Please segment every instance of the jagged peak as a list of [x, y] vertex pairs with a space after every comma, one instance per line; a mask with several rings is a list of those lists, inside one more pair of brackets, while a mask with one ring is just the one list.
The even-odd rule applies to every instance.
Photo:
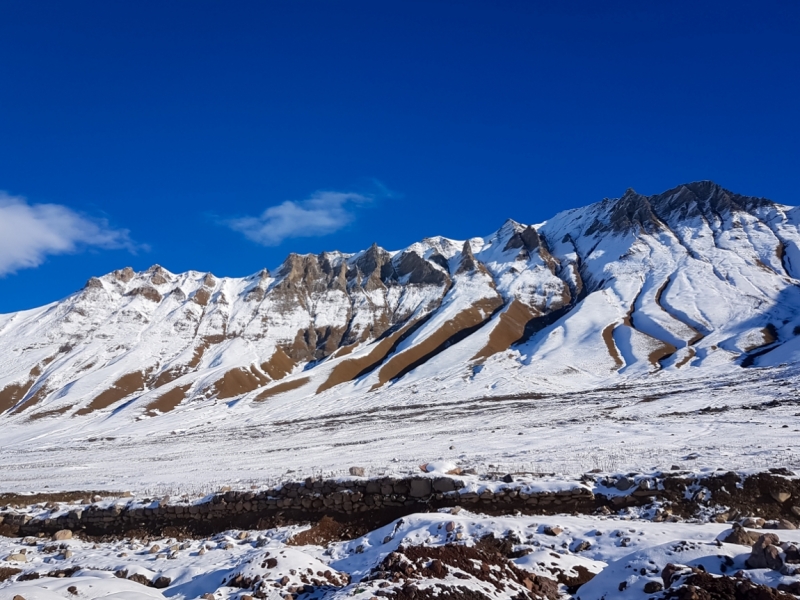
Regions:
[[585, 218], [580, 215], [591, 218], [590, 225], [586, 231], [588, 235], [604, 231], [613, 231], [618, 233], [633, 232], [639, 230], [651, 233], [665, 229], [668, 222], [701, 217], [707, 220], [719, 219], [736, 212], [752, 213], [757, 209], [776, 204], [768, 199], [746, 196], [735, 193], [710, 180], [700, 180], [679, 185], [662, 193], [646, 196], [629, 187], [622, 196], [616, 199], [607, 199], [580, 209], [575, 209], [561, 213], [556, 217], [567, 216]]
[[498, 236], [503, 236], [512, 235], [524, 229], [526, 225], [516, 221], [508, 217], [494, 235], [491, 237]]
[[541, 243], [540, 237], [535, 227], [530, 225], [526, 227], [522, 227], [511, 236], [506, 243], [503, 249], [505, 251], [519, 248], [531, 252], [537, 250]]
[[456, 275], [468, 272], [474, 272], [478, 267], [478, 262], [475, 257], [471, 247], [470, 240], [464, 242], [461, 253], [458, 267], [455, 271]]

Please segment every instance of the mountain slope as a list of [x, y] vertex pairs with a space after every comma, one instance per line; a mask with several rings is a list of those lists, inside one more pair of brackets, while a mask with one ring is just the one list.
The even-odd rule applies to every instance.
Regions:
[[255, 408], [264, 403], [333, 402], [346, 397], [363, 403], [397, 385], [411, 393], [446, 385], [465, 397], [487, 394], [486, 388], [512, 393], [555, 388], [581, 389], [630, 378], [698, 376], [754, 366], [767, 366], [800, 359], [800, 229], [797, 209], [732, 193], [708, 181], [683, 185], [656, 196], [645, 197], [629, 190], [620, 198], [561, 213], [535, 227], [508, 221], [492, 235], [465, 241], [431, 237], [395, 253], [375, 246], [356, 254], [290, 255], [274, 274], [264, 271], [239, 280], [195, 272], [173, 274], [158, 266], [138, 274], [126, 268], [89, 281], [80, 292], [43, 308], [0, 316], [0, 419], [22, 423], [44, 419], [157, 419], [165, 413], [243, 402]]

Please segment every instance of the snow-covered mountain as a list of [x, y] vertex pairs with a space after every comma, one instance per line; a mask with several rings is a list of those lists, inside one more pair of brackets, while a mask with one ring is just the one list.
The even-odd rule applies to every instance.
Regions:
[[800, 360], [800, 224], [798, 209], [732, 193], [709, 181], [681, 185], [660, 195], [645, 197], [629, 189], [622, 197], [561, 213], [541, 225], [525, 225], [509, 220], [492, 235], [464, 240], [429, 238], [394, 253], [375, 245], [357, 254], [290, 255], [273, 274], [265, 270], [247, 278], [219, 278], [207, 272], [170, 273], [157, 265], [139, 274], [127, 268], [91, 280], [76, 295], [37, 309], [0, 316], [0, 419], [21, 424], [44, 419], [161, 419], [165, 413], [243, 404], [255, 409], [266, 401], [310, 407], [353, 397], [363, 404], [383, 394], [413, 394], [445, 385], [457, 396], [527, 393], [539, 389], [583, 389], [631, 379], [685, 377]]

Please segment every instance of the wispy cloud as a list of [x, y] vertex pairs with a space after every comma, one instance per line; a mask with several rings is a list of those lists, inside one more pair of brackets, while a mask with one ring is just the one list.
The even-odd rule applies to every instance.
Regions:
[[91, 246], [108, 249], [125, 248], [134, 252], [138, 247], [131, 241], [128, 230], [111, 228], [107, 221], [82, 215], [66, 206], [55, 204], [29, 204], [24, 197], [12, 196], [0, 191], [0, 277], [20, 269], [37, 267], [50, 255], [74, 253]]
[[278, 205], [269, 207], [259, 217], [247, 217], [225, 220], [224, 223], [233, 229], [242, 233], [250, 240], [266, 246], [276, 246], [289, 238], [322, 236], [336, 232], [352, 222], [355, 217], [354, 211], [356, 207], [372, 200], [373, 196], [350, 192], [317, 191], [304, 201], [286, 201]]

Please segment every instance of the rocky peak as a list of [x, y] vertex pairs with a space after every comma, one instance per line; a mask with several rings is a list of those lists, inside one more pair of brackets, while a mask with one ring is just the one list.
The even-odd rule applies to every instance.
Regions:
[[448, 285], [450, 281], [447, 259], [437, 252], [432, 253], [427, 260], [414, 251], [410, 250], [403, 253], [394, 265], [399, 279], [405, 279], [408, 284]]
[[362, 285], [367, 291], [385, 286], [383, 285], [397, 278], [392, 261], [392, 257], [390, 253], [374, 243], [354, 261], [351, 273], [349, 275], [351, 278], [356, 277], [358, 285]]
[[150, 282], [156, 286], [165, 284], [170, 282], [171, 278], [171, 274], [165, 269], [159, 265], [155, 264], [149, 268], [146, 272], [150, 277]]
[[610, 201], [611, 207], [606, 217], [599, 217], [587, 231], [587, 234], [604, 231], [626, 232], [640, 230], [651, 234], [666, 227], [666, 223], [701, 217], [707, 221], [718, 221], [731, 214], [739, 212], [750, 213], [759, 208], [775, 204], [770, 200], [736, 194], [711, 181], [706, 180], [684, 184], [660, 194], [649, 196], [644, 196], [629, 188], [622, 197], [614, 201]]
[[456, 275], [468, 272], [473, 272], [477, 269], [479, 264], [474, 255], [469, 241], [465, 241], [463, 246], [459, 265], [456, 271]]
[[523, 248], [529, 252], [535, 251], [540, 245], [541, 241], [538, 233], [533, 226], [528, 226], [526, 227], [520, 226], [508, 240], [504, 249], [505, 250], [519, 248]]
[[321, 272], [319, 262], [316, 256], [311, 254], [303, 255], [291, 253], [280, 267], [279, 274], [283, 279], [280, 285], [294, 285], [313, 280], [318, 280]]
[[204, 277], [202, 283], [203, 287], [210, 288], [214, 288], [216, 284], [216, 279], [211, 273], [207, 273]]
[[112, 275], [117, 281], [121, 282], [126, 283], [130, 281], [134, 278], [135, 274], [134, 270], [129, 266], [119, 270], [114, 271]]
[[760, 207], [774, 205], [772, 201], [764, 198], [750, 197], [734, 193], [711, 181], [700, 181], [682, 185], [656, 196], [651, 197], [651, 201], [655, 209], [662, 215], [673, 215], [679, 218], [703, 217], [708, 220], [737, 212], [751, 213]]
[[640, 229], [648, 233], [652, 233], [664, 227], [654, 211], [648, 197], [638, 194], [634, 189], [628, 188], [623, 196], [613, 204], [609, 217], [608, 227], [616, 231], [628, 231]]

